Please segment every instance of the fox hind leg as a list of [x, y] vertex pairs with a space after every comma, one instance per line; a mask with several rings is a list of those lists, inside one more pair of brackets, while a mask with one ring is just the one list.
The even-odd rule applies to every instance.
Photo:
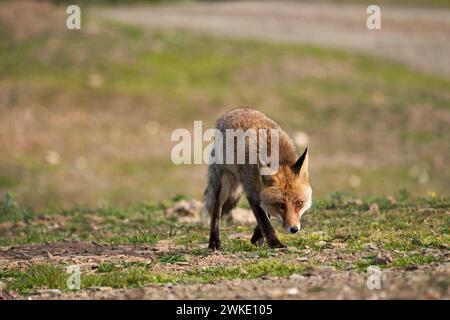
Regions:
[[212, 165], [208, 167], [208, 183], [204, 195], [204, 208], [207, 214], [210, 218], [210, 229], [209, 246], [208, 246], [210, 250], [216, 250], [220, 248], [219, 228], [220, 212], [222, 205], [223, 204], [219, 204], [219, 199], [221, 191], [221, 184], [222, 170], [217, 166]]
[[235, 206], [239, 200], [237, 190], [239, 186], [235, 177], [232, 173], [225, 171], [222, 167], [211, 165], [208, 170], [208, 185], [204, 195], [205, 208], [211, 219], [210, 228], [209, 249], [214, 251], [220, 249], [220, 220], [221, 216], [228, 214]]

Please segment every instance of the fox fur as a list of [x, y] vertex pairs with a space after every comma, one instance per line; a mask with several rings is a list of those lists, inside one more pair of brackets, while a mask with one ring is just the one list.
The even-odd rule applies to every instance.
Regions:
[[[287, 133], [275, 122], [257, 110], [246, 108], [237, 108], [229, 111], [216, 121], [216, 128], [225, 135], [225, 129], [240, 129], [244, 130], [255, 129], [258, 133], [258, 129], [279, 129], [279, 162], [278, 171], [271, 175], [260, 175], [261, 163], [253, 164], [246, 163], [242, 164], [211, 163], [208, 168], [208, 180], [206, 189], [204, 193], [204, 209], [211, 219], [210, 227], [209, 250], [215, 250], [220, 249], [220, 243], [219, 230], [220, 218], [228, 214], [238, 203], [242, 192], [246, 194], [249, 204], [257, 222], [251, 241], [253, 244], [262, 245], [265, 237], [269, 246], [273, 248], [285, 247], [278, 239], [269, 219], [272, 215], [280, 219], [286, 231], [294, 233], [300, 230], [300, 219], [304, 212], [311, 206], [312, 196], [312, 189], [309, 182], [308, 166], [309, 158], [307, 149], [300, 157], [296, 153], [294, 143]], [[224, 149], [227, 144], [224, 140]], [[270, 140], [270, 134], [266, 139]], [[247, 154], [249, 149], [245, 148]]]

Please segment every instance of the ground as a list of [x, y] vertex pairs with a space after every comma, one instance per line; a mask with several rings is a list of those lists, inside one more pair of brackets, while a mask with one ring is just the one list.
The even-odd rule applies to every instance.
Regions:
[[[450, 88], [448, 61], [448, 9], [406, 8], [386, 10], [382, 40], [353, 26], [365, 21], [354, 21], [344, 14], [360, 10], [327, 4], [322, 7], [334, 18], [324, 21], [314, 5], [304, 5], [313, 14], [305, 26], [303, 11], [269, 3], [256, 7], [248, 1], [239, 16], [234, 3], [171, 5], [145, 8], [83, 8], [83, 30], [71, 32], [65, 28], [65, 7], [38, 2], [9, 1], [0, 3], [0, 238], [0, 297], [8, 298], [193, 298], [449, 298], [449, 228]], [[253, 225], [235, 221], [222, 224], [223, 251], [214, 253], [207, 252], [208, 228], [196, 217], [182, 216], [174, 209], [182, 198], [200, 200], [206, 181], [205, 165], [174, 166], [170, 159], [171, 148], [170, 133], [177, 128], [192, 128], [194, 120], [204, 120], [204, 129], [225, 111], [240, 104], [258, 108], [280, 123], [295, 138], [299, 151], [309, 144], [311, 179], [314, 191], [313, 207], [304, 217], [302, 232], [293, 236], [278, 232], [289, 248], [280, 250], [252, 246], [249, 241]], [[381, 290], [368, 290], [365, 283], [368, 265], [381, 267]], [[81, 267], [81, 291], [68, 289], [66, 267], [75, 264]], [[276, 26], [269, 32], [255, 16], [263, 14], [268, 25]], [[358, 41], [349, 41], [348, 29], [352, 29]], [[236, 29], [237, 25], [244, 36], [235, 40]], [[240, 202], [241, 210], [249, 210], [245, 201]], [[310, 25], [315, 31], [299, 32]], [[153, 18], [142, 22], [143, 15]]]
[[[288, 249], [270, 249], [265, 245], [261, 247], [252, 246], [249, 241], [253, 225], [227, 221], [222, 226], [223, 250], [211, 253], [207, 249], [208, 228], [197, 217], [190, 221], [179, 222], [178, 216], [169, 214], [181, 199], [157, 204], [146, 204], [124, 209], [113, 208], [93, 209], [82, 208], [56, 213], [37, 213], [19, 208], [12, 200], [3, 206], [0, 228], [2, 243], [0, 250], [0, 282], [4, 291], [3, 298], [104, 298], [113, 299], [136, 298], [181, 299], [202, 298], [321, 298], [328, 299], [351, 298], [449, 298], [450, 290], [449, 246], [450, 204], [447, 198], [410, 199], [408, 195], [402, 194], [396, 197], [359, 199], [336, 195], [331, 199], [317, 201], [311, 211], [305, 215], [300, 235], [287, 235], [278, 230], [281, 239], [288, 245]], [[77, 264], [81, 271], [81, 290], [73, 291], [68, 288], [66, 267]], [[368, 266], [378, 266], [381, 271], [381, 290], [369, 290], [365, 284], [370, 274]]]

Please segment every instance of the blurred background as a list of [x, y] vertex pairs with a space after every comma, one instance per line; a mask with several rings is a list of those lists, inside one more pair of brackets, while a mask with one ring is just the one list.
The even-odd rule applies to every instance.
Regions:
[[[306, 146], [310, 147], [310, 173], [316, 197], [325, 197], [337, 191], [357, 195], [394, 195], [401, 191], [417, 195], [449, 195], [450, 179], [450, 0], [396, 0], [376, 1], [381, 7], [382, 30], [367, 30], [367, 1], [111, 1], [95, 1], [0, 1], [0, 195], [13, 194], [19, 203], [36, 208], [115, 205], [124, 205], [141, 201], [165, 200], [179, 194], [200, 199], [206, 182], [206, 165], [172, 165], [170, 152], [175, 143], [170, 141], [170, 133], [177, 128], [193, 129], [193, 120], [204, 120], [204, 128], [212, 127], [215, 119], [228, 109], [239, 106], [250, 106], [261, 110], [281, 124], [293, 137], [300, 151]], [[81, 30], [67, 30], [66, 25], [66, 7], [70, 4], [80, 4], [82, 20]]]

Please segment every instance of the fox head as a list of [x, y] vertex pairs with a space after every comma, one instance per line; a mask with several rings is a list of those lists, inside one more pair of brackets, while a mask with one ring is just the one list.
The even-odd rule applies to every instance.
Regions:
[[260, 193], [261, 206], [265, 212], [271, 216], [279, 217], [285, 230], [290, 233], [297, 233], [301, 227], [301, 216], [310, 208], [312, 200], [312, 189], [309, 182], [308, 171], [308, 153], [306, 149], [299, 159], [293, 164], [280, 165], [276, 174], [261, 176], [263, 188]]

